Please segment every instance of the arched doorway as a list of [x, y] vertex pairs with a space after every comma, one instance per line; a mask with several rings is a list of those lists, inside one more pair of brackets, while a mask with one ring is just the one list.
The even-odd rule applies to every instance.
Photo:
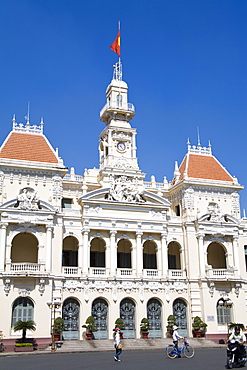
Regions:
[[162, 336], [162, 328], [161, 309], [161, 302], [156, 299], [153, 298], [148, 301], [147, 306], [147, 318], [149, 321], [150, 330], [149, 331], [149, 337], [156, 338], [161, 338]]
[[79, 317], [80, 307], [79, 303], [76, 299], [72, 298], [69, 298], [64, 301], [62, 311], [62, 317], [64, 321], [65, 330], [63, 332], [63, 339], [66, 340], [78, 340], [79, 338]]
[[107, 325], [108, 315], [108, 304], [105, 300], [101, 298], [98, 298], [93, 301], [92, 306], [92, 315], [94, 318], [96, 322], [96, 326], [98, 330], [97, 332], [94, 332], [94, 338], [97, 339], [107, 339], [108, 337]]
[[175, 317], [177, 324], [177, 325], [179, 328], [179, 335], [186, 337], [188, 336], [187, 323], [187, 305], [185, 301], [181, 299], [176, 299], [173, 303], [173, 314]]
[[121, 301], [120, 306], [120, 317], [124, 322], [125, 327], [124, 334], [124, 338], [129, 339], [135, 338], [135, 302], [128, 298], [126, 298]]

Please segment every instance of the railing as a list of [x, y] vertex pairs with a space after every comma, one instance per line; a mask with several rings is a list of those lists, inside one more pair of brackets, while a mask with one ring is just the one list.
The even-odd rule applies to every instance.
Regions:
[[125, 268], [127, 269], [120, 268], [122, 269], [117, 269], [120, 270], [120, 276], [131, 276], [132, 274], [132, 269], [129, 269]]
[[144, 276], [149, 277], [157, 277], [158, 275], [158, 270], [156, 269], [148, 270], [150, 269], [143, 269], [143, 272]]
[[218, 279], [233, 278], [235, 275], [235, 271], [232, 269], [207, 269], [207, 276], [210, 277]]
[[78, 267], [71, 267], [65, 266], [67, 267], [63, 267], [62, 270], [63, 274], [68, 275], [78, 275], [79, 271]]
[[84, 176], [80, 175], [68, 174], [66, 174], [63, 179], [65, 180], [72, 181], [83, 182]]
[[133, 104], [131, 103], [127, 103], [127, 108], [123, 103], [122, 106], [118, 106], [120, 105], [116, 102], [109, 102], [111, 103], [106, 103], [104, 107], [102, 108], [100, 112], [100, 117], [106, 110], [110, 109], [114, 109], [122, 111], [124, 110], [124, 111], [126, 110], [130, 112], [135, 112], [135, 108]]
[[41, 267], [43, 265], [34, 263], [28, 263], [24, 262], [22, 263], [11, 263], [10, 267], [10, 271], [17, 272], [40, 272], [42, 270]]
[[102, 275], [106, 275], [106, 269], [104, 268], [90, 268], [90, 273], [93, 275], [98, 275], [96, 276]]
[[[164, 188], [164, 183], [155, 182], [155, 183], [144, 181], [143, 183], [145, 188], [156, 188], [160, 189]], [[167, 185], [166, 183], [165, 185]]]
[[177, 269], [172, 270], [170, 269], [169, 268], [168, 273], [169, 278], [173, 279], [176, 278], [185, 278], [185, 271]]

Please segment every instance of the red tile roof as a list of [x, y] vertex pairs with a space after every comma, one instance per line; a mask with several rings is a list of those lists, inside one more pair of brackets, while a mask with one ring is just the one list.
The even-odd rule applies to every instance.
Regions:
[[[180, 175], [179, 180], [182, 180], [184, 176], [184, 173], [187, 169], [187, 174], [188, 178], [203, 179], [234, 182], [233, 178], [227, 171], [218, 161], [214, 156], [210, 155], [202, 155], [187, 153], [182, 162], [179, 168]], [[172, 184], [175, 183], [173, 178]]]
[[50, 163], [58, 163], [58, 159], [56, 156], [54, 151], [48, 141], [44, 135], [32, 134], [23, 133], [11, 132], [5, 141], [0, 149], [0, 158], [12, 159], [30, 161]]

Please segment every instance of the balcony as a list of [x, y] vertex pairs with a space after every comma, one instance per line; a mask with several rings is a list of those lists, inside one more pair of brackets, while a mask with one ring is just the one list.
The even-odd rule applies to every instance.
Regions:
[[106, 103], [104, 107], [101, 109], [100, 113], [100, 117], [104, 115], [107, 111], [110, 112], [110, 111], [123, 112], [127, 112], [131, 114], [132, 115], [134, 115], [135, 111], [135, 108], [133, 104], [131, 103], [124, 104], [121, 106], [115, 102], [112, 101], [111, 103]]
[[235, 270], [233, 268], [227, 269], [214, 269], [210, 266], [207, 266], [206, 271], [206, 276], [215, 280], [219, 280], [232, 279], [236, 278], [235, 274]]
[[12, 263], [6, 264], [6, 272], [10, 272], [12, 274], [23, 274], [27, 275], [32, 274], [44, 274], [45, 272], [45, 265], [40, 263], [32, 263], [26, 262], [22, 262], [20, 263]]

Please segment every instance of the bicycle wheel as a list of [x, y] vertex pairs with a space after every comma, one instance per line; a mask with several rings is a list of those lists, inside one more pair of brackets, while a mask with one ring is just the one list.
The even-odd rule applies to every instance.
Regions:
[[195, 352], [193, 347], [192, 347], [189, 345], [188, 345], [183, 349], [183, 353], [186, 358], [191, 358], [193, 357]]
[[177, 355], [176, 351], [173, 345], [169, 345], [166, 349], [167, 356], [172, 359], [174, 359]]

